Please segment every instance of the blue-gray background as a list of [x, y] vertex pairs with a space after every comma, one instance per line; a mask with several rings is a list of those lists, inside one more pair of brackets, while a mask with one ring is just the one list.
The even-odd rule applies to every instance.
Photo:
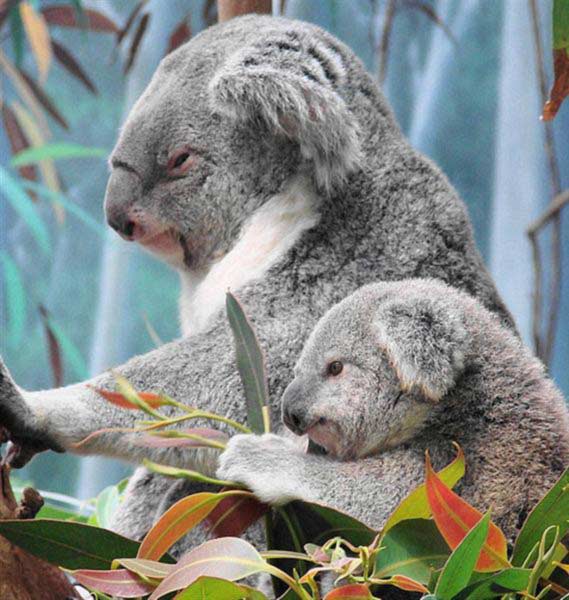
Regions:
[[[415, 146], [439, 163], [468, 205], [480, 248], [527, 343], [531, 342], [531, 294], [533, 282], [530, 247], [524, 230], [543, 211], [552, 196], [545, 159], [530, 14], [526, 0], [437, 0], [429, 3], [452, 30], [455, 43], [421, 11], [406, 7], [402, 0], [394, 22], [385, 89], [401, 125]], [[69, 214], [63, 227], [57, 224], [47, 203], [38, 205], [43, 219], [49, 224], [53, 248], [50, 257], [39, 255], [28, 230], [2, 196], [0, 207], [0, 245], [17, 263], [26, 289], [24, 342], [14, 346], [2, 334], [0, 350], [18, 383], [27, 390], [52, 386], [45, 338], [37, 310], [39, 302], [47, 306], [56, 322], [80, 353], [64, 364], [66, 384], [83, 378], [155, 347], [145, 322], [149, 322], [164, 342], [178, 336], [177, 297], [179, 284], [174, 273], [103, 228], [102, 203], [107, 175], [106, 163], [100, 159], [75, 159], [57, 163], [68, 197], [102, 224], [98, 234]], [[151, 0], [146, 6], [152, 17], [133, 70], [125, 78], [122, 74], [123, 56], [113, 63], [114, 36], [53, 28], [54, 36], [71, 49], [98, 86], [99, 96], [93, 96], [59, 68], [52, 68], [46, 88], [70, 123], [69, 132], [53, 126], [54, 139], [111, 149], [121, 122], [147, 83], [167, 47], [168, 36], [189, 10], [194, 35], [203, 27], [202, 0]], [[321, 24], [352, 47], [375, 77], [378, 71], [378, 48], [386, 2], [382, 0], [287, 0], [285, 14]], [[128, 472], [128, 467], [107, 459], [44, 455], [37, 458], [22, 474], [41, 488], [88, 497]], [[563, 216], [564, 250], [563, 291], [552, 373], [564, 392], [569, 394], [569, 209]], [[569, 100], [555, 120], [554, 133], [564, 187], [569, 186]], [[124, 24], [135, 0], [98, 0], [84, 3], [102, 11]], [[550, 1], [539, 2], [546, 49], [550, 48]], [[4, 291], [0, 300], [0, 333], [6, 331], [8, 319]], [[9, 160], [8, 141], [0, 134], [3, 166]], [[548, 262], [549, 230], [540, 235], [545, 258]], [[10, 55], [9, 40], [2, 41], [3, 49]], [[34, 68], [29, 52], [25, 64]]]

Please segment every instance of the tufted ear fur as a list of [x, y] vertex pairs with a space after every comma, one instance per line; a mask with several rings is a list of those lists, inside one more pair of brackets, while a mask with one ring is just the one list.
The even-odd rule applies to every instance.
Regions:
[[429, 400], [437, 402], [452, 388], [464, 368], [465, 355], [467, 351], [468, 336], [458, 309], [453, 309], [434, 299], [419, 298], [407, 299], [389, 300], [379, 308], [374, 323], [380, 346], [385, 350], [402, 384], [405, 389], [417, 389]]
[[280, 32], [232, 54], [210, 82], [210, 92], [215, 111], [242, 121], [261, 122], [276, 135], [284, 135], [298, 143], [303, 156], [313, 164], [315, 180], [318, 186], [328, 192], [344, 182], [348, 174], [358, 166], [360, 157], [357, 121], [338, 92], [345, 75], [345, 69], [338, 51], [327, 46], [323, 40], [309, 41], [302, 39], [293, 32]]

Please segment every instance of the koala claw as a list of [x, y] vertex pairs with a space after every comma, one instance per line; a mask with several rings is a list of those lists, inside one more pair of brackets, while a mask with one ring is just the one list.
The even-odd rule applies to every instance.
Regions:
[[7, 452], [2, 462], [16, 468], [20, 468], [26, 465], [36, 453], [51, 449], [57, 452], [65, 451], [60, 445], [36, 425], [37, 419], [25, 401], [21, 393], [13, 381], [1, 358], [0, 360], [0, 445], [10, 441]]
[[229, 442], [219, 461], [217, 476], [222, 479], [234, 481], [242, 484], [249, 488], [261, 502], [279, 505], [295, 499], [306, 499], [297, 478], [299, 466], [298, 461], [302, 460], [302, 455], [297, 445], [292, 441], [273, 434], [255, 435], [243, 434], [234, 436]]

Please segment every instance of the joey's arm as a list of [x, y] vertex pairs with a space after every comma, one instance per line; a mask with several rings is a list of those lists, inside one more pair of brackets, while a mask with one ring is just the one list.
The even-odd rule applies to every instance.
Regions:
[[[86, 454], [103, 454], [137, 462], [145, 457], [168, 464], [190, 466], [197, 469], [201, 458], [211, 455], [210, 451], [191, 452], [174, 449], [148, 449], [135, 444], [137, 434], [107, 433], [96, 437], [79, 448], [73, 446], [95, 431], [106, 428], [132, 428], [143, 416], [140, 412], [117, 408], [100, 397], [92, 388], [114, 389], [115, 385], [113, 373], [107, 372], [86, 382], [44, 391], [28, 392], [17, 389], [4, 368], [0, 374], [0, 423], [15, 441], [28, 448], [38, 445], [38, 450], [49, 448], [69, 450]], [[235, 364], [232, 339], [224, 317], [220, 315], [217, 325], [205, 333], [171, 343], [147, 354], [136, 357], [113, 370], [128, 379], [137, 390], [164, 393], [189, 405], [230, 416], [244, 422], [243, 395]]]
[[273, 504], [281, 504], [297, 499], [322, 503], [349, 514], [374, 528], [379, 528], [399, 502], [415, 487], [424, 480], [424, 461], [422, 452], [409, 449], [396, 449], [373, 457], [347, 462], [338, 461], [325, 456], [304, 453], [295, 441], [271, 434], [261, 436], [239, 435], [233, 438], [219, 460], [218, 477], [246, 485], [262, 501]]

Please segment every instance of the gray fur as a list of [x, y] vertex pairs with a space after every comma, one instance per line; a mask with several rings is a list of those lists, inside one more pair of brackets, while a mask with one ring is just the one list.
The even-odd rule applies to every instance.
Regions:
[[[273, 434], [234, 437], [220, 459], [219, 476], [246, 484], [263, 500], [277, 504], [297, 498], [323, 502], [350, 513], [375, 528], [380, 528], [399, 501], [424, 479], [424, 453], [428, 448], [438, 468], [450, 462], [454, 451], [451, 442], [458, 441], [466, 454], [467, 474], [457, 488], [462, 496], [482, 511], [492, 508], [492, 517], [512, 538], [533, 506], [569, 465], [569, 412], [560, 392], [546, 375], [543, 366], [518, 339], [472, 297], [434, 280], [415, 280], [367, 285], [335, 306], [322, 318], [309, 338], [295, 369], [294, 385], [305, 404], [294, 409], [306, 411], [307, 435], [328, 450], [329, 457], [305, 453], [296, 443]], [[326, 365], [340, 359], [345, 366], [338, 376], [327, 374]]]
[[[398, 129], [385, 99], [353, 53], [335, 38], [311, 24], [270, 17], [247, 16], [208, 29], [165, 58], [125, 124], [110, 162], [112, 167], [106, 199], [107, 218], [115, 225], [134, 217], [146, 231], [168, 230], [175, 250], [160, 256], [180, 272], [182, 283], [181, 320], [190, 319], [195, 309], [186, 300], [235, 245], [244, 227], [259, 210], [286, 193], [317, 197], [317, 202], [306, 202], [318, 212], [304, 219], [311, 228], [291, 239], [293, 244], [264, 272], [234, 289], [250, 315], [267, 355], [273, 424], [279, 422], [280, 398], [308, 334], [327, 309], [368, 282], [432, 276], [473, 294], [510, 328], [514, 327], [475, 246], [465, 206], [439, 169], [411, 148]], [[108, 433], [77, 449], [72, 445], [97, 429], [113, 427], [132, 427], [138, 414], [117, 409], [100, 399], [84, 382], [55, 390], [2, 394], [0, 418], [17, 438], [20, 431], [73, 451], [114, 456], [136, 462], [143, 458], [215, 472], [216, 456], [213, 452], [145, 449], [133, 444], [134, 434]], [[236, 371], [231, 334], [221, 305], [200, 330], [187, 330], [183, 338], [115, 368], [141, 390], [162, 391], [182, 401], [245, 421], [243, 391]], [[172, 482], [153, 478], [150, 497], [142, 501], [139, 495], [146, 472], [140, 470], [119, 516], [121, 531], [138, 533], [150, 526], [161, 497], [168, 492]], [[167, 177], [166, 167], [173, 151], [188, 146], [191, 166], [185, 176]], [[89, 382], [93, 387], [114, 388], [113, 374], [106, 372]], [[15, 416], [22, 405], [34, 414], [34, 428]], [[391, 478], [399, 477], [402, 468], [393, 454]], [[422, 457], [418, 457], [414, 475], [421, 471]]]

